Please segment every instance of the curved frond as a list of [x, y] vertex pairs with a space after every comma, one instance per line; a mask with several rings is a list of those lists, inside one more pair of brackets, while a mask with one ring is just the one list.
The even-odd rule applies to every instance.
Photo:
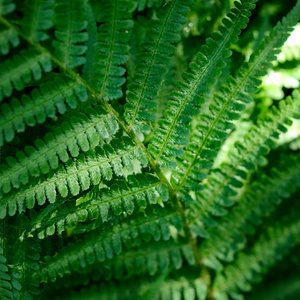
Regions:
[[85, 30], [87, 26], [85, 4], [86, 6], [86, 0], [56, 0], [55, 12], [54, 16], [55, 22], [55, 35], [56, 39], [53, 43], [57, 57], [63, 63], [64, 67], [74, 68], [85, 63], [85, 59], [84, 55], [87, 49], [87, 46], [83, 44], [88, 40], [88, 35]]
[[97, 146], [94, 150], [90, 149], [84, 154], [79, 154], [76, 159], [67, 161], [64, 167], [61, 163], [53, 174], [51, 171], [45, 178], [41, 177], [36, 181], [32, 179], [29, 185], [23, 188], [11, 190], [13, 191], [0, 197], [0, 218], [4, 218], [7, 213], [11, 216], [15, 215], [18, 209], [19, 213], [23, 212], [27, 208], [32, 209], [36, 204], [42, 205], [47, 201], [54, 204], [58, 196], [65, 198], [71, 195], [76, 196], [82, 191], [88, 190], [91, 186], [98, 185], [101, 180], [111, 181], [113, 175], [122, 176], [135, 173], [139, 169], [147, 164], [147, 160], [140, 148], [134, 145], [128, 137], [124, 137], [120, 140], [114, 139], [108, 144], [104, 144], [103, 147]]
[[232, 54], [229, 48], [232, 42], [236, 42], [241, 31], [249, 21], [248, 17], [251, 15], [250, 10], [254, 8], [256, 0], [245, 0], [240, 3], [236, 2], [236, 7], [224, 19], [218, 30], [210, 38], [206, 40], [206, 45], [202, 46], [201, 50], [190, 64], [190, 72], [185, 72], [181, 75], [184, 81], [177, 82], [177, 89], [172, 94], [171, 99], [168, 103], [168, 110], [164, 113], [164, 117], [159, 123], [159, 127], [155, 128], [154, 133], [150, 141], [149, 150], [154, 158], [156, 163], [164, 167], [172, 167], [176, 166], [175, 162], [171, 161], [170, 157], [181, 156], [184, 152], [182, 148], [189, 142], [187, 138], [190, 132], [190, 125], [192, 118], [200, 113], [199, 108], [205, 101], [205, 97], [209, 92], [215, 80], [221, 73], [222, 68], [226, 65], [224, 59]]
[[15, 89], [19, 91], [23, 90], [26, 84], [27, 84], [33, 80], [37, 80], [41, 79], [43, 72], [50, 72], [52, 69], [51, 59], [48, 55], [43, 53], [39, 53], [32, 49], [23, 50], [18, 54], [14, 56], [11, 60], [7, 60], [0, 64], [0, 103], [4, 97], [10, 97]]
[[47, 118], [54, 118], [58, 113], [62, 115], [67, 111], [68, 107], [73, 109], [77, 107], [77, 103], [86, 101], [88, 98], [87, 92], [84, 86], [80, 83], [61, 76], [56, 76], [54, 79], [43, 84], [37, 89], [32, 90], [30, 96], [26, 95], [22, 95], [21, 101], [16, 98], [12, 98], [9, 103], [5, 103], [0, 106], [0, 147], [4, 145], [4, 141], [11, 142], [14, 138], [16, 132], [20, 133], [25, 131], [26, 126], [34, 127], [37, 123], [41, 124], [45, 122]]
[[[274, 145], [281, 132], [287, 132], [287, 127], [292, 124], [291, 118], [294, 117], [300, 118], [300, 114], [299, 110], [300, 106], [300, 94], [297, 90], [293, 93], [294, 99], [288, 96], [288, 99], [280, 102], [280, 110], [274, 108], [258, 126], [254, 125], [245, 136], [241, 142], [236, 144], [237, 151], [231, 153], [227, 163], [225, 163], [216, 171], [211, 173], [207, 180], [203, 190], [196, 193], [196, 202], [190, 206], [189, 218], [191, 229], [196, 235], [207, 237], [204, 227], [211, 226], [214, 222], [212, 216], [216, 217], [225, 215], [227, 212], [226, 207], [233, 205], [233, 198], [237, 193], [237, 191], [243, 187], [245, 181], [258, 165], [262, 164], [266, 161], [264, 157]], [[185, 198], [190, 197], [189, 195], [182, 193]]]
[[124, 75], [126, 71], [123, 65], [127, 62], [129, 49], [128, 42], [130, 37], [130, 33], [133, 26], [132, 13], [134, 6], [134, 1], [130, 0], [115, 0], [107, 1], [103, 0], [101, 8], [101, 14], [96, 20], [101, 23], [98, 30], [98, 42], [95, 46], [95, 50], [93, 81], [97, 90], [99, 91], [101, 97], [105, 100], [109, 100], [121, 98], [122, 94], [121, 86], [125, 83]]
[[24, 0], [24, 7], [23, 11], [24, 17], [22, 20], [22, 27], [23, 31], [26, 35], [30, 41], [35, 42], [43, 41], [48, 39], [49, 35], [45, 31], [50, 29], [53, 25], [54, 7], [55, 0]]
[[[103, 223], [113, 220], [112, 215], [123, 217], [129, 216], [136, 211], [142, 211], [149, 205], [151, 206], [159, 202], [168, 200], [168, 192], [166, 186], [159, 181], [155, 176], [147, 173], [144, 174], [138, 174], [134, 176], [128, 176], [126, 181], [121, 179], [116, 181], [109, 187], [96, 187], [83, 196], [78, 198], [75, 203], [74, 201], [66, 202], [52, 211], [46, 213], [44, 212], [37, 216], [31, 223], [31, 227], [27, 234], [29, 236], [37, 234], [40, 240], [57, 232], [61, 234], [64, 230], [76, 234], [84, 233], [92, 229], [105, 226]], [[166, 215], [170, 215], [168, 219], [179, 229], [181, 222], [174, 211], [169, 212], [170, 209], [165, 208]], [[130, 220], [128, 225], [120, 224], [120, 228], [124, 230], [128, 230], [129, 234], [134, 241], [136, 237], [136, 231], [130, 229]], [[83, 222], [93, 221], [98, 223], [86, 224], [80, 228], [79, 224]], [[165, 217], [164, 214], [159, 215], [159, 211], [155, 210], [153, 219], [158, 216]], [[147, 223], [147, 218], [145, 215], [142, 219]], [[133, 221], [140, 220], [140, 218], [135, 219], [133, 216]], [[149, 235], [143, 239], [152, 238]], [[107, 225], [106, 227], [110, 228], [111, 225]]]
[[147, 273], [151, 275], [166, 272], [170, 265], [174, 266], [175, 269], [181, 269], [183, 262], [183, 257], [192, 266], [195, 262], [192, 250], [190, 245], [183, 242], [166, 241], [164, 242], [155, 242], [141, 245], [136, 251], [129, 250], [113, 258], [114, 259], [105, 260], [105, 252], [114, 251], [109, 248], [104, 250], [100, 244], [94, 249], [89, 249], [88, 256], [81, 256], [75, 257], [74, 261], [70, 261], [73, 256], [64, 255], [67, 261], [62, 264], [56, 264], [55, 258], [45, 258], [46, 263], [42, 265], [36, 276], [39, 277], [41, 282], [55, 281], [57, 277], [61, 277], [71, 270], [79, 272], [85, 272], [89, 270], [88, 266], [88, 261], [92, 261], [95, 263], [89, 266], [91, 270], [97, 268], [100, 276], [106, 279], [114, 278], [121, 278], [124, 273], [131, 274], [129, 275]]
[[151, 112], [156, 106], [156, 102], [154, 101], [157, 96], [160, 85], [171, 61], [171, 57], [177, 48], [173, 45], [180, 40], [180, 32], [184, 24], [187, 20], [185, 16], [189, 10], [187, 6], [193, 3], [189, 0], [174, 0], [167, 3], [159, 12], [157, 20], [152, 20], [149, 24], [149, 29], [147, 33], [147, 38], [140, 47], [140, 53], [137, 58], [138, 62], [134, 76], [128, 89], [128, 94], [126, 99], [125, 112], [124, 117], [130, 127], [137, 131], [146, 131], [150, 129], [149, 122], [155, 120], [155, 114]]
[[[70, 157], [77, 157], [82, 152], [86, 152], [90, 149], [94, 149], [97, 145], [103, 145], [104, 141], [109, 142], [112, 138], [118, 129], [118, 125], [115, 117], [108, 114], [99, 106], [95, 108], [89, 107], [85, 109], [85, 113], [78, 113], [74, 115], [68, 120], [63, 121], [60, 126], [56, 127], [50, 132], [45, 135], [43, 139], [38, 139], [34, 142], [34, 146], [26, 146], [24, 151], [18, 151], [15, 157], [6, 157], [6, 164], [1, 164], [0, 177], [0, 193], [9, 193], [12, 188], [19, 189], [21, 185], [25, 185], [29, 182], [31, 177], [38, 177], [42, 174], [48, 174], [53, 169], [57, 169], [60, 161], [66, 163]], [[77, 91], [82, 93], [80, 86], [77, 86]], [[72, 101], [72, 97], [68, 98]]]
[[294, 246], [300, 243], [300, 225], [299, 218], [295, 222], [292, 217], [289, 221], [282, 220], [273, 227], [268, 227], [266, 234], [262, 234], [259, 239], [250, 250], [249, 254], [241, 253], [233, 264], [227, 265], [222, 272], [218, 273], [215, 279], [213, 287], [213, 295], [215, 300], [227, 300], [229, 295], [235, 298], [239, 295], [241, 291], [248, 292], [251, 288], [251, 284], [257, 280], [257, 277], [265, 273], [268, 268], [274, 265], [277, 261], [282, 259]]
[[103, 262], [117, 257], [127, 249], [133, 248], [152, 240], [157, 241], [161, 240], [168, 241], [171, 235], [169, 226], [173, 225], [181, 227], [181, 222], [178, 215], [171, 210], [167, 213], [162, 210], [158, 212], [154, 210], [148, 215], [140, 216], [127, 219], [120, 224], [103, 226], [102, 230], [97, 230], [85, 235], [83, 240], [77, 240], [76, 243], [69, 243], [60, 253], [51, 258], [46, 257], [46, 262], [56, 269], [62, 270], [61, 276], [70, 273], [68, 266], [74, 271], [78, 270], [80, 264], [83, 268], [83, 264], [91, 265], [96, 261]]
[[300, 187], [300, 156], [288, 156], [280, 162], [280, 167], [271, 169], [271, 176], [259, 176], [257, 180], [250, 185], [239, 200], [239, 203], [224, 217], [219, 221], [217, 226], [208, 230], [209, 238], [202, 243], [200, 248], [202, 259], [204, 264], [214, 269], [220, 269], [221, 266], [218, 260], [229, 260], [235, 252], [240, 249], [239, 245], [244, 243], [245, 234], [251, 234], [254, 230], [254, 226], [261, 224], [261, 219], [269, 214], [284, 198], [288, 198], [296, 189]]
[[173, 177], [173, 183], [177, 190], [180, 190], [185, 184], [189, 190], [197, 190], [201, 182], [207, 175], [208, 170], [212, 169], [212, 163], [218, 152], [224, 140], [230, 131], [234, 126], [234, 121], [240, 118], [241, 113], [252, 99], [249, 94], [256, 92], [258, 86], [261, 82], [258, 78], [267, 74], [267, 68], [272, 67], [271, 62], [275, 60], [280, 48], [288, 37], [293, 26], [296, 25], [300, 14], [300, 4], [298, 1], [297, 4], [282, 21], [278, 23], [268, 36], [266, 36], [258, 49], [251, 56], [249, 62], [245, 62], [236, 73], [235, 77], [229, 76], [226, 84], [221, 87], [219, 92], [215, 94], [213, 103], [209, 106], [209, 110], [200, 114], [198, 118], [199, 122], [194, 130], [184, 155], [182, 158], [177, 159], [178, 167]]

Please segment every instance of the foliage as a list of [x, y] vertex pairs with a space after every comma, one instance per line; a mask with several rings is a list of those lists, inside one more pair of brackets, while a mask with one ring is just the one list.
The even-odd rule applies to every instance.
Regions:
[[1, 0], [0, 6], [0, 299], [91, 299], [182, 300], [300, 299], [299, 281], [300, 207], [298, 202], [300, 183], [300, 139], [299, 42], [300, 0], [292, 2], [248, 0], [201, 0]]

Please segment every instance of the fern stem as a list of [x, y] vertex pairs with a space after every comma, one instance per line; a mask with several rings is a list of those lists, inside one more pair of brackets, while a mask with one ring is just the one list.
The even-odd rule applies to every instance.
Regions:
[[196, 239], [193, 238], [188, 224], [186, 216], [181, 203], [177, 197], [176, 192], [171, 185], [165, 176], [160, 168], [156, 163], [147, 149], [132, 130], [125, 123], [121, 118], [118, 112], [116, 112], [110, 104], [103, 99], [101, 97], [97, 91], [84, 79], [78, 74], [68, 67], [49, 51], [38, 43], [34, 42], [27, 37], [20, 29], [12, 24], [4, 18], [0, 16], [0, 22], [7, 27], [14, 30], [18, 32], [19, 36], [21, 37], [40, 52], [49, 56], [51, 60], [55, 63], [68, 75], [75, 80], [81, 82], [94, 98], [110, 113], [115, 116], [121, 128], [134, 140], [138, 147], [142, 149], [146, 156], [152, 168], [162, 182], [166, 184], [172, 201], [182, 220], [183, 224], [184, 231], [190, 245], [191, 245], [196, 262], [199, 265], [201, 265], [200, 258], [197, 250], [196, 243]]

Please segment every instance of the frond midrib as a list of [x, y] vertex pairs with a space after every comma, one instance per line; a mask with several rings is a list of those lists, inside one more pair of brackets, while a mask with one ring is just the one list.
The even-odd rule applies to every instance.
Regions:
[[[183, 101], [181, 102], [179, 111], [169, 127], [168, 132], [165, 138], [162, 146], [160, 152], [156, 155], [155, 160], [156, 164], [157, 164], [164, 151], [164, 150], [168, 143], [169, 139], [170, 136], [174, 127], [177, 122], [178, 119], [181, 115], [185, 105], [189, 100], [191, 96], [195, 91], [198, 84], [206, 74], [207, 69], [209, 69], [214, 62], [217, 57], [221, 56], [221, 52], [223, 51], [223, 47], [229, 40], [233, 31], [234, 31], [236, 24], [241, 20], [239, 19], [242, 14], [243, 10], [240, 10], [235, 22], [233, 26], [231, 27], [226, 36], [225, 39], [223, 39], [221, 44], [209, 63], [205, 66], [205, 68], [195, 82], [190, 91], [185, 97]], [[177, 191], [180, 189], [176, 190]]]
[[[97, 123], [101, 123], [110, 116], [109, 115], [105, 115], [101, 118], [100, 118], [95, 122], [90, 122], [90, 125], [86, 127], [81, 126], [80, 130], [72, 132], [73, 133], [65, 137], [65, 133], [63, 139], [55, 139], [50, 143], [52, 144], [53, 143], [54, 145], [50, 147], [45, 147], [41, 150], [33, 152], [35, 153], [31, 156], [26, 156], [27, 163], [21, 163], [23, 164], [18, 163], [17, 168], [12, 170], [8, 169], [2, 173], [1, 171], [0, 173], [0, 180], [1, 182], [1, 178], [6, 177], [6, 172], [9, 173], [9, 177], [11, 178], [15, 177], [13, 175], [18, 173], [22, 169], [27, 169], [28, 166], [39, 157], [42, 155], [46, 156], [44, 155], [48, 152], [54, 149], [59, 145], [64, 144], [69, 140], [76, 140], [76, 136], [88, 131], [90, 129], [95, 127], [99, 124]], [[106, 163], [111, 161], [107, 161], [103, 163]]]
[[119, 114], [110, 104], [100, 97], [98, 92], [85, 80], [78, 74], [68, 67], [45, 48], [38, 43], [29, 40], [27, 36], [17, 27], [12, 24], [4, 17], [0, 16], [0, 23], [4, 24], [5, 26], [14, 30], [18, 32], [19, 36], [21, 37], [40, 52], [43, 54], [48, 55], [52, 61], [58, 65], [64, 72], [72, 78], [81, 82], [86, 88], [105, 109], [110, 113], [115, 116], [117, 121], [122, 128], [135, 142], [142, 150], [146, 156], [150, 165], [161, 181], [166, 184], [167, 188], [169, 192], [170, 198], [180, 215], [183, 222], [183, 226], [185, 233], [191, 244], [196, 262], [200, 265], [200, 260], [198, 257], [198, 252], [196, 246], [196, 241], [193, 237], [188, 225], [185, 214], [180, 202], [176, 196], [176, 192], [171, 185], [158, 165], [154, 161], [151, 155], [145, 146], [140, 140], [137, 136], [126, 124], [122, 119]]
[[142, 100], [145, 90], [147, 86], [148, 79], [150, 75], [155, 59], [158, 49], [159, 44], [160, 44], [165, 27], [168, 23], [168, 21], [176, 3], [179, 0], [174, 0], [171, 7], [170, 7], [167, 18], [165, 20], [160, 32], [159, 37], [156, 44], [153, 52], [152, 53], [151, 62], [149, 66], [145, 77], [143, 82], [141, 92], [138, 98], [138, 102], [135, 109], [129, 125], [129, 130], [132, 127], [138, 113], [140, 109], [140, 104]]

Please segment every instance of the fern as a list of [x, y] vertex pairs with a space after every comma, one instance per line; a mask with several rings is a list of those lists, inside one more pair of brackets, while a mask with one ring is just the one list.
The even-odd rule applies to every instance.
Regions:
[[[187, 181], [194, 191], [199, 185], [199, 181], [194, 182], [193, 178], [205, 179], [206, 173], [201, 170], [212, 168], [212, 161], [216, 156], [222, 142], [226, 138], [228, 130], [234, 126], [232, 121], [239, 119], [241, 111], [245, 110], [245, 105], [252, 100], [247, 93], [255, 92], [255, 88], [260, 82], [256, 77], [266, 75], [264, 69], [270, 66], [270, 61], [275, 60], [275, 54], [278, 54], [278, 49], [282, 45], [291, 27], [296, 24], [300, 8], [299, 3], [283, 21], [283, 24], [279, 23], [263, 41], [261, 47], [254, 52], [249, 61], [244, 63], [237, 72], [236, 77], [229, 77], [226, 84], [220, 88], [220, 93], [215, 95], [214, 101], [209, 107], [209, 111], [200, 115], [199, 119], [200, 121], [190, 139], [185, 155], [179, 159], [179, 165], [178, 172], [174, 174], [174, 181], [179, 190]], [[191, 181], [187, 180], [191, 177]]]
[[[251, 281], [254, 281], [257, 276], [271, 266], [293, 247], [299, 242], [299, 221], [292, 222], [292, 221], [287, 222], [283, 220], [274, 227], [268, 228], [266, 235], [262, 235], [250, 251], [247, 257], [243, 252], [237, 259], [235, 265], [230, 265], [225, 268], [223, 272], [217, 275], [214, 286], [214, 297], [217, 299], [228, 299], [226, 293], [234, 297], [239, 289], [246, 291], [250, 290], [251, 286]], [[234, 280], [239, 277], [238, 281]]]
[[218, 31], [208, 40], [206, 45], [202, 47], [201, 52], [199, 52], [194, 60], [190, 65], [190, 72], [182, 74], [184, 82], [177, 83], [178, 91], [175, 91], [171, 99], [168, 103], [169, 109], [164, 113], [165, 118], [159, 122], [160, 128], [156, 129], [150, 142], [149, 149], [153, 156], [156, 162], [163, 166], [175, 166], [167, 157], [178, 156], [183, 154], [182, 146], [186, 145], [188, 141], [185, 137], [190, 133], [187, 126], [191, 121], [191, 116], [199, 115], [199, 107], [204, 101], [204, 96], [208, 94], [209, 88], [214, 82], [216, 77], [221, 74], [221, 70], [225, 65], [224, 59], [230, 55], [228, 48], [230, 44], [236, 41], [241, 29], [246, 27], [250, 14], [249, 10], [255, 8], [254, 1], [243, 1], [241, 4], [237, 2], [237, 8], [233, 10], [224, 20]]
[[[123, 255], [119, 255], [116, 259], [105, 262], [106, 270], [101, 273], [102, 277], [108, 279], [112, 277], [119, 278], [123, 275], [124, 272], [131, 275], [135, 274], [146, 273], [153, 275], [159, 272], [165, 272], [168, 268], [171, 261], [175, 269], [180, 269], [185, 258], [190, 265], [193, 265], [195, 261], [190, 246], [184, 243], [177, 243], [165, 242], [163, 243], [155, 243], [142, 247], [140, 247], [138, 252], [128, 251]], [[80, 252], [78, 257], [75, 253], [75, 260], [70, 254], [70, 258], [66, 258], [67, 262], [63, 262], [62, 265], [56, 265], [56, 261], [48, 263], [39, 273], [41, 282], [47, 282], [49, 278], [55, 280], [57, 276], [62, 276], [63, 273], [71, 270], [79, 272], [87, 263], [84, 257], [80, 257]], [[94, 267], [98, 265], [94, 263], [96, 258], [102, 263], [106, 257], [103, 248], [98, 245], [96, 253], [93, 252], [93, 249], [89, 249], [87, 261], [92, 262]], [[112, 249], [108, 247], [106, 250], [106, 255], [111, 256]]]
[[10, 97], [14, 89], [19, 91], [24, 90], [25, 84], [29, 83], [32, 79], [36, 80], [40, 80], [42, 76], [43, 72], [48, 72], [52, 69], [50, 57], [46, 54], [41, 54], [32, 49], [23, 50], [16, 56], [11, 60], [7, 60], [0, 65], [0, 69], [5, 71], [0, 76], [0, 101], [2, 101], [4, 97]]
[[8, 165], [2, 165], [1, 178], [1, 188], [2, 192], [6, 193], [10, 192], [12, 187], [19, 188], [21, 184], [26, 185], [29, 181], [30, 176], [38, 177], [41, 174], [48, 174], [50, 170], [58, 168], [59, 164], [59, 160], [67, 164], [69, 157], [78, 157], [81, 151], [85, 152], [98, 146], [103, 144], [104, 140], [109, 141], [117, 130], [118, 126], [114, 118], [108, 115], [104, 111], [99, 108], [96, 109], [88, 108], [85, 114], [80, 113], [76, 116], [72, 116], [69, 120], [62, 123], [61, 126], [57, 127], [51, 132], [47, 133], [43, 139], [39, 139], [35, 141], [35, 147], [30, 146], [16, 153], [16, 157], [7, 157], [6, 161]]
[[0, 6], [0, 16], [4, 16], [14, 11], [16, 7], [15, 3], [11, 0], [2, 0]]
[[175, 0], [165, 5], [161, 11], [158, 19], [149, 24], [150, 29], [148, 33], [150, 41], [146, 40], [141, 47], [142, 51], [138, 59], [139, 63], [136, 67], [136, 76], [133, 78], [132, 83], [128, 88], [129, 92], [127, 98], [127, 103], [125, 106], [125, 118], [128, 122], [130, 127], [133, 127], [135, 131], [145, 131], [149, 130], [147, 123], [156, 117], [151, 112], [156, 106], [154, 100], [157, 95], [159, 87], [162, 81], [164, 73], [166, 72], [171, 56], [175, 51], [174, 43], [178, 42], [180, 37], [178, 33], [182, 29], [182, 25], [187, 21], [184, 17], [188, 10], [187, 5], [190, 1]]
[[85, 59], [83, 55], [86, 51], [87, 47], [81, 44], [87, 41], [88, 37], [87, 33], [85, 31], [87, 24], [85, 13], [85, 0], [61, 0], [57, 2], [55, 8], [55, 35], [57, 40], [54, 41], [53, 44], [55, 48], [57, 57], [63, 62], [63, 66], [72, 68], [76, 67], [85, 63]]
[[42, 84], [39, 89], [33, 89], [30, 96], [23, 95], [21, 101], [16, 98], [12, 98], [10, 102], [2, 104], [0, 108], [2, 120], [0, 124], [0, 146], [3, 146], [4, 140], [7, 142], [11, 142], [15, 136], [15, 132], [24, 132], [26, 126], [33, 126], [44, 123], [47, 118], [53, 118], [58, 114], [56, 113], [62, 114], [66, 113], [68, 107], [75, 109], [79, 101], [82, 102], [86, 101], [88, 96], [86, 90], [82, 84], [79, 84], [75, 81], [71, 81], [67, 78], [61, 77], [55, 77], [53, 81]]
[[131, 12], [133, 9], [133, 1], [121, 0], [114, 0], [105, 4], [102, 2], [102, 11], [101, 15], [97, 21], [103, 24], [99, 25], [98, 42], [96, 45], [95, 55], [94, 59], [95, 63], [93, 79], [101, 97], [106, 100], [116, 99], [122, 97], [121, 86], [125, 83], [125, 78], [123, 76], [126, 70], [122, 65], [124, 65], [128, 59], [128, 42], [133, 24], [131, 17]]
[[23, 30], [29, 40], [36, 42], [42, 41], [47, 39], [50, 37], [44, 31], [50, 29], [53, 25], [52, 18], [53, 20], [53, 8], [54, 0], [26, 0], [24, 4], [24, 13], [23, 26]]
[[19, 40], [18, 34], [15, 30], [11, 29], [1, 29], [0, 34], [0, 54], [3, 55], [7, 55], [9, 52], [11, 47], [13, 48], [17, 47], [20, 43], [20, 38]]
[[230, 206], [234, 203], [232, 197], [237, 194], [237, 190], [243, 187], [243, 183], [249, 175], [249, 172], [253, 171], [258, 165], [264, 163], [264, 156], [269, 152], [280, 132], [286, 132], [286, 126], [291, 124], [290, 117], [294, 116], [299, 117], [299, 92], [295, 90], [293, 102], [291, 98], [285, 102], [281, 102], [281, 112], [274, 107], [273, 112], [269, 114], [259, 127], [253, 126], [241, 142], [237, 147], [237, 153], [232, 152], [228, 164], [224, 164], [221, 170], [212, 173], [207, 179], [207, 183], [205, 189], [201, 192], [196, 193], [196, 201], [191, 207], [190, 216], [192, 231], [197, 235], [206, 237], [206, 232], [202, 225], [211, 226], [214, 222], [210, 216], [222, 216], [228, 212], [223, 208]]
[[[299, 184], [298, 178], [299, 174], [298, 157], [290, 157], [291, 161], [282, 159], [286, 164], [277, 169], [275, 168], [271, 170], [272, 176], [262, 176], [250, 186], [240, 199], [240, 203], [232, 209], [231, 213], [222, 219], [218, 226], [210, 229], [209, 234], [210, 238], [205, 241], [202, 245], [202, 255], [204, 264], [210, 267], [219, 269], [223, 267], [218, 263], [218, 259], [225, 260], [232, 259], [232, 255], [243, 246], [239, 246], [244, 243], [245, 235], [252, 234], [255, 226], [259, 225], [262, 221], [262, 217], [266, 217], [283, 198], [288, 198], [297, 188]], [[232, 242], [228, 243], [229, 239]]]
[[[299, 150], [294, 143], [299, 140], [300, 94], [298, 90], [296, 68], [299, 64], [296, 36], [300, 19], [300, 1], [273, 4], [259, 0], [217, 1], [167, 0], [24, 0], [0, 0], [0, 299], [36, 299], [217, 300], [242, 300], [252, 288], [251, 299], [265, 299], [264, 288], [272, 298], [299, 295], [295, 285], [300, 268], [297, 252], [299, 247]], [[267, 83], [283, 70], [288, 73], [294, 88], [285, 88], [287, 84], [278, 83], [276, 98], [281, 101], [275, 101]], [[272, 291], [270, 286], [275, 282], [278, 289]], [[293, 273], [283, 280], [291, 268]]]
[[[5, 263], [6, 263], [7, 260], [6, 259], [3, 255], [3, 250], [4, 249], [0, 248], [0, 273], [1, 277], [0, 286], [0, 290], [1, 294], [4, 299], [13, 299], [13, 295], [11, 291], [13, 287], [12, 284], [12, 279], [10, 275], [9, 274], [9, 270]], [[18, 284], [17, 282], [14, 284]]]
[[186, 278], [182, 276], [177, 278], [166, 280], [164, 281], [162, 276], [158, 276], [150, 286], [151, 290], [149, 289], [146, 278], [136, 279], [139, 286], [139, 291], [134, 290], [134, 285], [130, 282], [123, 281], [117, 284], [113, 283], [102, 283], [100, 286], [94, 285], [89, 288], [84, 288], [78, 293], [74, 292], [58, 299], [72, 299], [77, 300], [81, 297], [85, 297], [85, 299], [93, 299], [93, 297], [98, 297], [98, 299], [118, 299], [118, 295], [120, 294], [124, 295], [125, 299], [132, 297], [139, 299], [164, 299], [168, 300], [177, 299], [192, 300], [190, 299], [199, 300], [205, 300], [207, 288], [203, 280], [195, 278]]
[[[131, 174], [142, 164], [148, 163], [143, 157], [143, 153], [135, 146], [130, 144], [130, 140], [124, 138], [120, 141], [115, 139], [109, 144], [104, 145], [103, 148], [99, 147], [94, 150], [90, 150], [86, 155], [80, 154], [75, 161], [68, 161], [65, 166], [60, 165], [55, 174], [51, 173], [43, 180], [38, 181], [35, 183], [33, 179], [29, 186], [18, 190], [13, 190], [2, 197], [1, 210], [1, 218], [6, 217], [6, 209], [11, 217], [16, 213], [17, 209], [21, 212], [28, 208], [33, 208], [36, 202], [40, 205], [44, 204], [46, 200], [50, 203], [55, 203], [58, 194], [65, 199], [69, 194], [74, 196], [78, 195], [80, 191], [84, 191], [95, 185], [99, 184], [101, 180], [111, 181], [113, 174], [121, 177], [124, 173]], [[9, 191], [7, 188], [4, 188], [5, 193]]]
[[[74, 232], [88, 232], [91, 225], [94, 230], [112, 219], [112, 215], [121, 216], [131, 215], [136, 210], [142, 210], [146, 208], [149, 203], [150, 205], [157, 204], [160, 200], [167, 201], [168, 197], [168, 192], [165, 186], [153, 176], [149, 174], [137, 174], [136, 177], [132, 176], [128, 176], [128, 182], [120, 180], [112, 185], [110, 189], [104, 187], [100, 188], [97, 186], [81, 198], [79, 196], [75, 203], [66, 203], [49, 211], [45, 211], [39, 215], [33, 218], [31, 225], [31, 229], [28, 235], [31, 236], [37, 232], [37, 236], [41, 239], [54, 234], [56, 231], [60, 234], [66, 230], [70, 230]], [[172, 213], [166, 212], [166, 214], [162, 213], [161, 218], [170, 218], [172, 224], [176, 224], [177, 227], [180, 227], [181, 222], [172, 210]], [[80, 228], [79, 223], [82, 222], [94, 221], [95, 221]], [[144, 217], [146, 223], [150, 220]]]

